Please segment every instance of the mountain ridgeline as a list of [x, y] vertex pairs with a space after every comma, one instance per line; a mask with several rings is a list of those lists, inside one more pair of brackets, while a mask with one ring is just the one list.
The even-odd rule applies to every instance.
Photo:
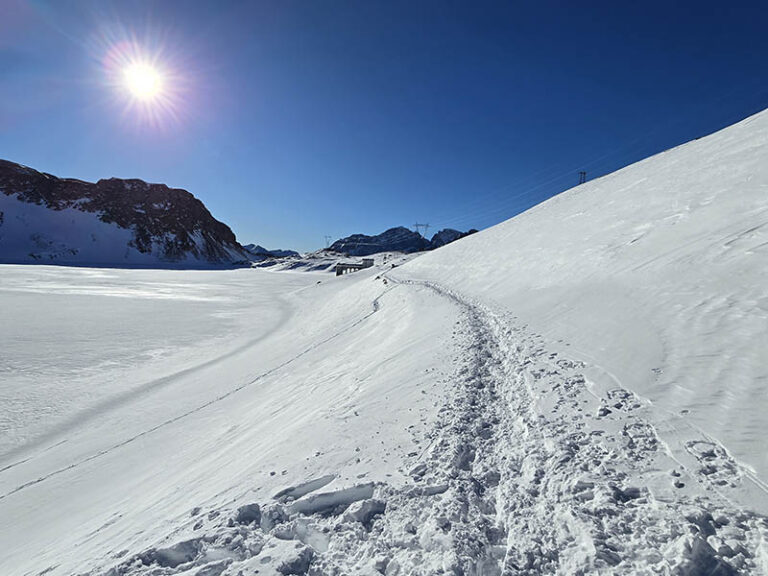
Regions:
[[[27, 263], [122, 267], [178, 267], [201, 268], [237, 265], [299, 256], [293, 250], [268, 250], [257, 244], [240, 245], [230, 227], [214, 218], [202, 202], [186, 190], [171, 188], [164, 184], [152, 184], [139, 179], [104, 178], [95, 183], [69, 178], [60, 178], [10, 161], [0, 160], [0, 263]], [[404, 227], [394, 227], [378, 235], [356, 234], [336, 241], [326, 250], [351, 256], [365, 256], [381, 252], [411, 253], [432, 250], [472, 233], [449, 229], [441, 230], [428, 239]]]
[[269, 250], [257, 244], [248, 244], [243, 246], [244, 250], [248, 252], [252, 259], [260, 260], [274, 258], [278, 258], [295, 257], [299, 256], [299, 253], [293, 250], [285, 249], [277, 249]]
[[474, 229], [464, 232], [448, 228], [438, 231], [429, 241], [420, 234], [404, 227], [394, 227], [378, 235], [371, 236], [362, 234], [355, 234], [336, 241], [326, 250], [354, 256], [365, 256], [382, 252], [396, 252], [411, 253], [432, 250], [440, 247], [476, 232]]
[[12, 162], [0, 160], [0, 261], [23, 263], [31, 262], [91, 265], [144, 266], [178, 266], [201, 267], [230, 264], [249, 260], [249, 255], [237, 241], [231, 228], [213, 217], [203, 203], [186, 190], [170, 188], [163, 184], [151, 184], [138, 179], [109, 178], [92, 183], [70, 178], [59, 178]]

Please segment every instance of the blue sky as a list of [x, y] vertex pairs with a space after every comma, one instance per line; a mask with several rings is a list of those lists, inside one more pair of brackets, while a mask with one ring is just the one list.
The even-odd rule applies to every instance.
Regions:
[[[136, 177], [187, 189], [205, 202], [214, 215], [231, 226], [241, 242], [305, 250], [323, 247], [325, 234], [336, 238], [357, 232], [376, 233], [393, 226], [427, 222], [433, 227], [484, 228], [499, 222], [577, 183], [579, 169], [593, 178], [680, 143], [714, 131], [768, 106], [768, 34], [764, 34], [768, 13], [766, 2], [615, 2], [289, 1], [260, 2], [0, 0], [0, 156], [61, 176], [92, 180], [109, 177]], [[122, 86], [110, 85], [105, 57], [129, 38], [168, 72], [169, 100], [175, 114], [154, 110], [156, 122], [148, 122], [145, 111], [127, 108]]]

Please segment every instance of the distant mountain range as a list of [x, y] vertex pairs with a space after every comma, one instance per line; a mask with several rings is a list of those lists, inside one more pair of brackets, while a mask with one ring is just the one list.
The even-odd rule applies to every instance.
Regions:
[[257, 244], [249, 244], [243, 245], [243, 249], [247, 251], [250, 255], [259, 259], [270, 258], [283, 258], [291, 256], [299, 256], [299, 253], [293, 250], [285, 250], [281, 249], [269, 250]]
[[[187, 191], [136, 179], [109, 178], [93, 183], [71, 178], [59, 178], [10, 161], [0, 160], [0, 263], [38, 263], [128, 267], [213, 267], [299, 256], [298, 252], [291, 250], [269, 250], [257, 244], [240, 245], [231, 229], [213, 217], [201, 201]], [[420, 252], [440, 247], [472, 233], [449, 229], [440, 230], [429, 240], [405, 227], [396, 227], [374, 236], [358, 234], [337, 240], [326, 250], [351, 256], [364, 256], [381, 252]]]
[[152, 184], [136, 179], [103, 179], [94, 183], [68, 178], [58, 178], [9, 161], [0, 160], [0, 262], [30, 263], [60, 263], [90, 265], [207, 267], [250, 260], [250, 255], [237, 241], [232, 229], [213, 217], [201, 201], [185, 190], [170, 188], [163, 184]]
[[381, 234], [372, 236], [361, 234], [356, 234], [338, 240], [331, 244], [327, 250], [342, 253], [351, 256], [365, 256], [382, 252], [399, 252], [410, 253], [435, 249], [476, 232], [474, 229], [464, 232], [448, 228], [441, 230], [434, 235], [429, 241], [418, 233], [404, 227], [396, 227], [387, 230]]

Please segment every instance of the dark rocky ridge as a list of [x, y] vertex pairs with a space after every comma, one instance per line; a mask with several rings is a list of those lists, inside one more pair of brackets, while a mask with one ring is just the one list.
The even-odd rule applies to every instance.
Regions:
[[299, 253], [293, 250], [283, 249], [277, 249], [269, 250], [259, 245], [253, 244], [243, 245], [243, 249], [247, 251], [251, 256], [262, 259], [267, 258], [284, 258], [294, 256], [299, 256]]
[[327, 250], [346, 254], [350, 256], [365, 256], [382, 252], [399, 252], [410, 253], [434, 249], [464, 237], [477, 231], [460, 232], [452, 229], [444, 229], [435, 234], [430, 242], [418, 233], [404, 227], [394, 227], [381, 234], [372, 236], [361, 234], [356, 234], [335, 241]]
[[395, 251], [409, 253], [431, 249], [430, 242], [417, 233], [404, 227], [396, 227], [374, 236], [370, 236], [362, 234], [356, 234], [335, 241], [327, 250], [354, 256], [363, 256], [386, 251]]
[[213, 217], [201, 201], [185, 190], [170, 188], [163, 184], [150, 184], [138, 179], [103, 179], [95, 183], [68, 178], [60, 178], [8, 161], [0, 160], [0, 192], [26, 202], [45, 206], [55, 212], [69, 208], [97, 214], [100, 220], [133, 231], [133, 238], [128, 245], [143, 254], [155, 253], [161, 261], [175, 262], [183, 260], [190, 255], [199, 260], [211, 263], [226, 263], [238, 260], [247, 260], [248, 256], [229, 227]]
[[449, 228], [445, 228], [434, 234], [431, 240], [431, 244], [433, 248], [438, 248], [445, 245], [477, 232], [477, 229], [471, 229], [467, 232], [463, 232]]

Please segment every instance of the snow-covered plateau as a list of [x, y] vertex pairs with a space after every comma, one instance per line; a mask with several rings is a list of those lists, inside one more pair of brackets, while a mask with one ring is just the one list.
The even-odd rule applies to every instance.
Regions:
[[426, 254], [404, 257], [347, 275], [252, 269], [220, 271], [139, 270], [10, 266], [0, 267], [0, 575], [249, 576], [275, 574], [461, 574], [465, 575], [582, 574], [768, 575], [768, 111], [707, 137], [686, 144], [559, 195], [506, 222]]

